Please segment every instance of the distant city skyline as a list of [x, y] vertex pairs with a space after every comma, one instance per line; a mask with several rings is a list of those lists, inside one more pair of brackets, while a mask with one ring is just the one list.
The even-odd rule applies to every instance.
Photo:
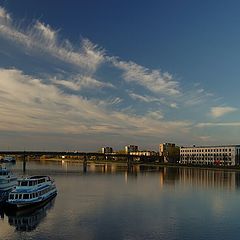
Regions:
[[0, 0], [0, 149], [4, 150], [71, 150], [94, 151], [104, 146], [110, 146], [114, 149], [121, 149], [130, 144], [137, 145], [142, 149], [158, 150], [159, 144], [165, 142], [173, 142], [180, 146], [194, 145], [240, 144], [239, 77], [240, 48], [239, 13], [240, 3], [236, 1], [183, 1], [101, 1], [26, 1]]

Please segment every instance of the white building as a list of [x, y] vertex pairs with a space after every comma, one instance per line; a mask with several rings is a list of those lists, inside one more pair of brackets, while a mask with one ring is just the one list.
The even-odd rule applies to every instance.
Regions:
[[113, 153], [113, 148], [111, 147], [102, 147], [101, 150], [102, 153]]
[[132, 145], [129, 145], [125, 146], [125, 152], [127, 153], [134, 152], [138, 152], [138, 146]]
[[180, 163], [184, 164], [188, 164], [188, 163], [192, 164], [217, 165], [222, 165], [231, 166], [240, 165], [240, 145], [228, 145], [224, 146], [203, 146], [181, 147], [180, 150]]

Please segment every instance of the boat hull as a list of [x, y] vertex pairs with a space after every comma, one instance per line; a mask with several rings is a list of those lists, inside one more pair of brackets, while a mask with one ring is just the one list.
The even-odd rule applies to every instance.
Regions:
[[31, 207], [39, 207], [43, 205], [52, 199], [57, 195], [57, 191], [54, 192], [47, 197], [41, 201], [32, 202], [20, 203], [14, 203], [6, 202], [5, 206], [8, 210], [12, 210], [25, 209]]

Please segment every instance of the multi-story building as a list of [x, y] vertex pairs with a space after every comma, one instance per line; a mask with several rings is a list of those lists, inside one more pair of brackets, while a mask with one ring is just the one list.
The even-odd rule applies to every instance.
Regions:
[[111, 147], [102, 147], [101, 150], [102, 153], [113, 153], [113, 148]]
[[180, 163], [185, 164], [192, 164], [211, 165], [222, 165], [231, 166], [240, 165], [240, 145], [236, 145], [214, 146], [195, 146], [195, 145], [191, 147], [181, 147], [180, 150]]
[[180, 153], [178, 145], [177, 147], [174, 143], [161, 143], [159, 146], [159, 153], [160, 157], [162, 157], [164, 162], [173, 162], [171, 163], [177, 162], [179, 161], [179, 157]]
[[136, 152], [138, 152], [138, 146], [132, 145], [128, 145], [126, 146], [125, 147], [125, 153]]

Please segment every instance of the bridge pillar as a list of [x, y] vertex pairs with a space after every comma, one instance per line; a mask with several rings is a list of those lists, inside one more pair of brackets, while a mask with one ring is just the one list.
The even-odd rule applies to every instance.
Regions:
[[127, 157], [127, 164], [128, 172], [132, 172], [133, 170], [133, 156], [129, 155]]
[[83, 172], [86, 173], [87, 171], [87, 154], [84, 155], [83, 168]]
[[24, 150], [23, 161], [23, 171], [25, 174], [26, 170], [26, 154]]

